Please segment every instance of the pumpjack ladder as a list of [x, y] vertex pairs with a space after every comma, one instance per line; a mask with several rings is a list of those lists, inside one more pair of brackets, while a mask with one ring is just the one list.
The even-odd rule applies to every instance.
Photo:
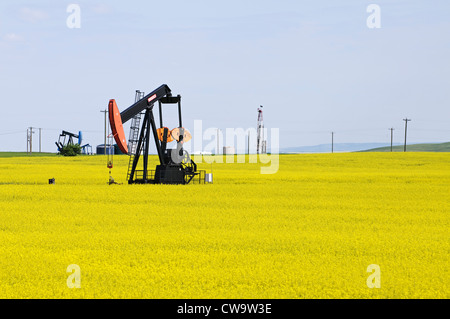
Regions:
[[[137, 145], [139, 141], [139, 134], [142, 111], [134, 116], [131, 120], [130, 131], [128, 143], [128, 148], [129, 162], [127, 174], [127, 180], [129, 180], [131, 175], [132, 165], [134, 160], [135, 154], [136, 156]], [[135, 103], [139, 101], [144, 98], [145, 94], [146, 93], [136, 90]]]

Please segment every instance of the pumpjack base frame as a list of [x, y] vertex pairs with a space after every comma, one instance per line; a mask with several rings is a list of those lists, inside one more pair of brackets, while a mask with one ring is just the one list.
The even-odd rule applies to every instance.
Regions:
[[182, 167], [172, 166], [164, 166], [158, 165], [155, 170], [148, 170], [146, 179], [143, 178], [144, 172], [143, 170], [136, 170], [134, 178], [128, 181], [129, 184], [160, 184], [185, 185], [190, 183], [195, 184], [205, 184], [205, 178], [206, 170], [198, 170], [194, 173], [187, 173]]

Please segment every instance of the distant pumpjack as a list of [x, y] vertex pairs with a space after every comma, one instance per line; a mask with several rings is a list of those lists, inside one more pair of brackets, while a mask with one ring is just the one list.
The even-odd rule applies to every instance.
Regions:
[[78, 143], [77, 144], [81, 146], [82, 140], [82, 133], [80, 130], [78, 134], [76, 134], [69, 132], [63, 130], [59, 137], [58, 142], [55, 142], [56, 146], [60, 152], [62, 148], [67, 145], [71, 145], [75, 144], [73, 139], [78, 139]]

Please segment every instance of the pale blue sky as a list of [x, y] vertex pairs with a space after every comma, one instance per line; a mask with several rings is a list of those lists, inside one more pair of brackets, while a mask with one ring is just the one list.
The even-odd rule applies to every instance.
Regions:
[[[330, 131], [336, 131], [335, 142], [389, 142], [389, 127], [395, 127], [395, 143], [403, 140], [403, 117], [410, 117], [408, 140], [412, 142], [450, 142], [450, 2], [442, 0], [417, 1], [244, 1], [23, 1], [17, 0], [0, 2], [0, 101], [1, 105], [0, 150], [26, 150], [26, 127], [43, 127], [43, 151], [55, 151], [54, 142], [62, 129], [75, 132], [82, 130], [86, 141], [94, 146], [103, 142], [103, 115], [100, 110], [106, 108], [109, 98], [115, 98], [121, 111], [133, 103], [136, 88], [148, 92], [164, 83], [169, 84], [174, 94], [182, 94], [185, 127], [192, 129], [194, 120], [203, 119], [203, 127], [238, 127], [247, 128], [256, 126], [257, 106], [264, 105], [266, 127], [280, 128], [281, 147], [330, 143]], [[81, 29], [69, 29], [66, 25], [67, 7], [72, 2], [81, 6]], [[366, 7], [373, 2], [381, 7], [381, 29], [368, 29]]]

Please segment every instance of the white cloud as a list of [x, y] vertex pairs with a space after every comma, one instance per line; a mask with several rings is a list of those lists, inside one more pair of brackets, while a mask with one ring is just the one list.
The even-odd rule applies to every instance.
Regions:
[[20, 17], [25, 21], [33, 23], [39, 22], [48, 19], [49, 15], [44, 11], [27, 7], [24, 7], [20, 9]]
[[99, 14], [107, 14], [112, 12], [112, 8], [109, 6], [105, 4], [98, 4], [92, 8], [93, 12]]
[[10, 42], [17, 42], [23, 40], [22, 36], [19, 35], [15, 33], [9, 33], [4, 36], [3, 37], [4, 40]]

